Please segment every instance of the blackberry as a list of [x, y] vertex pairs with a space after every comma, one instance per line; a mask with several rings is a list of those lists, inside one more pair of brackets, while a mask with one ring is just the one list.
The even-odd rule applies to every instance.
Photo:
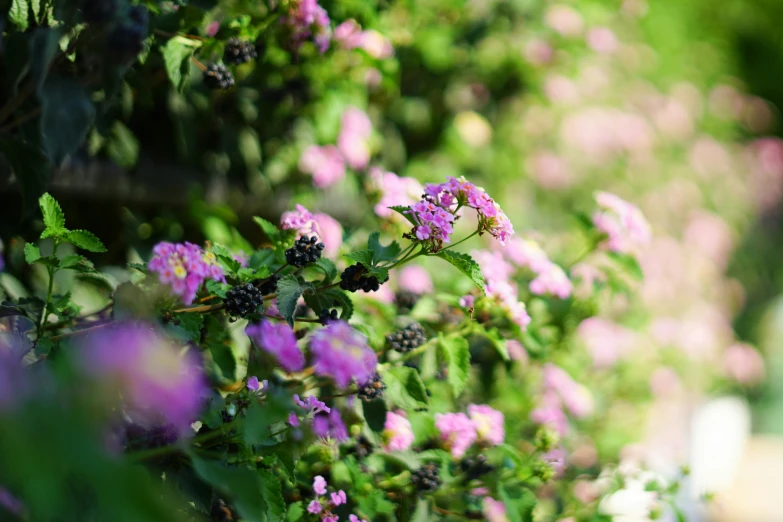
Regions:
[[229, 522], [237, 520], [236, 516], [231, 507], [226, 504], [224, 500], [218, 499], [211, 505], [210, 516], [211, 522]]
[[386, 339], [391, 348], [400, 353], [407, 353], [423, 345], [427, 340], [426, 334], [422, 326], [418, 323], [413, 323], [400, 330], [394, 332], [386, 336]]
[[488, 463], [485, 455], [479, 455], [475, 457], [469, 457], [461, 461], [460, 466], [461, 470], [466, 473], [467, 480], [477, 479], [486, 474], [494, 471], [495, 467]]
[[224, 51], [223, 60], [226, 64], [234, 65], [248, 62], [257, 58], [257, 53], [255, 45], [251, 42], [246, 42], [242, 41], [237, 38], [230, 38], [227, 43]]
[[81, 7], [82, 17], [85, 22], [90, 23], [100, 23], [108, 21], [114, 17], [117, 11], [117, 0], [83, 0]]
[[319, 315], [319, 320], [322, 325], [326, 326], [328, 322], [338, 320], [338, 313], [336, 309], [328, 310], [328, 309], [322, 311]]
[[234, 86], [234, 79], [232, 73], [222, 64], [216, 64], [214, 63], [209, 65], [204, 73], [204, 82], [207, 87], [211, 89], [216, 89], [227, 90]]
[[317, 237], [313, 236], [312, 237], [302, 236], [295, 243], [293, 247], [285, 251], [285, 257], [288, 264], [297, 267], [301, 267], [315, 262], [321, 257], [324, 247], [324, 243], [319, 243]]
[[274, 294], [276, 291], [277, 284], [280, 280], [280, 276], [274, 275], [265, 280], [262, 284], [260, 279], [253, 282], [255, 286], [257, 286], [263, 296]]
[[383, 281], [379, 281], [376, 276], [366, 276], [367, 269], [362, 263], [348, 267], [341, 275], [340, 287], [344, 290], [354, 292], [361, 290], [365, 292], [376, 291], [380, 288], [380, 285], [388, 281], [388, 275]]
[[367, 402], [379, 399], [383, 396], [386, 386], [377, 372], [368, 382], [358, 387], [358, 397]]
[[437, 464], [432, 463], [422, 465], [419, 469], [414, 471], [411, 477], [411, 481], [418, 491], [424, 493], [432, 492], [438, 489], [441, 483], [441, 480], [439, 476], [439, 469]]
[[233, 318], [243, 318], [255, 311], [263, 305], [263, 297], [262, 292], [251, 283], [246, 283], [236, 286], [227, 292], [224, 302], [226, 313]]
[[395, 293], [395, 303], [398, 309], [402, 313], [407, 313], [411, 311], [417, 302], [420, 296], [413, 292], [405, 290], [401, 290]]

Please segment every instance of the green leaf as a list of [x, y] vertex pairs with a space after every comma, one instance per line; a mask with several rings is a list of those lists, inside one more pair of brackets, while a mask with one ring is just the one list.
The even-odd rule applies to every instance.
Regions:
[[616, 252], [608, 252], [607, 256], [625, 270], [630, 275], [637, 280], [642, 280], [644, 277], [643, 271], [636, 258], [630, 255]]
[[41, 258], [40, 250], [38, 246], [32, 243], [26, 243], [24, 247], [24, 253], [25, 259], [28, 264], [32, 264]]
[[272, 223], [258, 216], [254, 216], [253, 219], [261, 228], [264, 233], [269, 239], [274, 245], [279, 242], [281, 238], [281, 231]]
[[80, 248], [91, 252], [95, 252], [99, 253], [107, 251], [103, 244], [95, 235], [88, 231], [84, 230], [75, 230], [73, 231], [69, 231], [65, 236], [65, 240]]
[[429, 401], [424, 384], [418, 372], [412, 368], [402, 366], [390, 368], [381, 373], [383, 380], [387, 387], [385, 394], [389, 402], [404, 409], [419, 409], [428, 407]]
[[287, 522], [299, 522], [305, 518], [305, 511], [302, 500], [289, 505], [288, 507], [287, 518]]
[[84, 273], [92, 273], [96, 271], [93, 264], [83, 256], [76, 254], [65, 256], [60, 260], [60, 268], [73, 270]]
[[205, 283], [207, 291], [211, 294], [216, 295], [222, 299], [226, 297], [227, 292], [231, 289], [231, 286], [212, 279], [208, 279]]
[[31, 215], [37, 200], [42, 193], [50, 175], [50, 166], [47, 158], [40, 148], [15, 138], [2, 138], [0, 142], [0, 151], [5, 157], [11, 167], [22, 192], [22, 206], [24, 215]]
[[298, 299], [302, 296], [304, 289], [300, 284], [297, 278], [293, 275], [286, 275], [278, 281], [276, 297], [278, 309], [290, 326], [293, 327], [294, 321], [294, 316], [296, 309]]
[[115, 121], [110, 133], [106, 151], [110, 159], [122, 167], [129, 168], [134, 166], [138, 160], [139, 150], [139, 144], [138, 140], [131, 130], [120, 121]]
[[470, 372], [470, 358], [469, 343], [464, 337], [457, 335], [451, 335], [449, 336], [440, 336], [438, 342], [443, 356], [447, 363], [448, 375], [448, 382], [455, 396], [459, 396], [466, 386]]
[[366, 423], [373, 432], [379, 433], [383, 431], [386, 419], [387, 409], [385, 401], [377, 400], [376, 401], [362, 402], [363, 413]]
[[190, 70], [190, 58], [194, 52], [201, 44], [201, 42], [178, 36], [172, 38], [160, 49], [163, 56], [165, 67], [169, 78], [177, 91], [182, 91], [187, 83]]
[[345, 257], [352, 260], [362, 264], [366, 267], [371, 267], [373, 258], [373, 253], [369, 250], [361, 250], [346, 254]]
[[39, 205], [43, 216], [43, 220], [46, 228], [40, 238], [55, 237], [60, 235], [66, 231], [65, 226], [65, 216], [59, 204], [49, 193], [44, 193], [39, 199]]
[[485, 280], [481, 272], [479, 265], [468, 254], [460, 253], [449, 250], [443, 250], [436, 255], [445, 260], [454, 266], [467, 276], [485, 293]]
[[429, 501], [425, 499], [419, 498], [417, 501], [415, 510], [409, 522], [430, 522], [431, 518], [430, 519]]
[[290, 397], [282, 393], [271, 395], [267, 401], [262, 404], [256, 402], [249, 407], [244, 427], [244, 437], [246, 444], [251, 445], [259, 444], [265, 441], [269, 435], [268, 430], [269, 426], [286, 420], [291, 410], [291, 402]]
[[191, 460], [195, 471], [202, 479], [211, 484], [222, 493], [232, 498], [241, 518], [250, 522], [263, 522], [267, 513], [267, 507], [263, 491], [262, 478], [258, 473], [246, 468], [226, 467], [216, 462], [204, 460], [191, 454]]
[[40, 94], [49, 72], [50, 67], [58, 49], [58, 44], [60, 37], [60, 29], [50, 28], [36, 28], [30, 41], [30, 65], [29, 73], [31, 80], [35, 86], [36, 92]]
[[404, 217], [408, 221], [415, 226], [416, 224], [411, 214], [405, 212], [411, 209], [409, 206], [390, 206], [388, 208], [398, 213]]
[[401, 251], [401, 247], [396, 241], [392, 241], [388, 246], [384, 246], [379, 242], [380, 232], [375, 232], [368, 237], [368, 248], [372, 253], [372, 264], [375, 265], [381, 262], [395, 260]]
[[318, 259], [316, 263], [313, 266], [323, 272], [325, 276], [325, 284], [328, 284], [337, 277], [338, 273], [337, 269], [334, 263], [330, 260], [322, 257]]
[[207, 343], [208, 348], [214, 363], [224, 379], [228, 381], [234, 381], [236, 373], [236, 360], [235, 355], [231, 347], [219, 341], [212, 341]]
[[262, 495], [267, 507], [266, 514], [268, 522], [278, 522], [285, 519], [286, 511], [286, 505], [283, 497], [281, 481], [268, 470], [261, 469], [257, 470], [261, 480], [262, 490]]
[[352, 317], [354, 310], [353, 304], [349, 294], [341, 290], [334, 288], [320, 293], [333, 299], [333, 301], [338, 303], [341, 309], [340, 319], [347, 321]]
[[537, 503], [537, 499], [534, 493], [527, 489], [521, 488], [508, 488], [501, 484], [499, 487], [500, 498], [507, 508], [507, 514], [510, 522], [533, 522], [533, 511]]
[[9, 12], [8, 13], [8, 18], [21, 32], [26, 31], [29, 25], [28, 18], [28, 5], [27, 0], [12, 0]]
[[41, 130], [44, 147], [51, 162], [55, 165], [60, 165], [65, 158], [73, 154], [84, 142], [95, 118], [95, 108], [87, 92], [77, 81], [72, 79], [52, 76], [44, 84], [41, 92], [42, 104]]
[[173, 315], [176, 320], [167, 325], [170, 332], [178, 338], [198, 344], [201, 338], [201, 332], [204, 322], [204, 315], [196, 313], [181, 313]]

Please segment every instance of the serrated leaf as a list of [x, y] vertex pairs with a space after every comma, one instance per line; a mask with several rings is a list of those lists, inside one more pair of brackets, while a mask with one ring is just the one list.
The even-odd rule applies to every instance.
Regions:
[[264, 233], [269, 239], [274, 245], [281, 240], [281, 232], [279, 228], [272, 223], [258, 216], [254, 216], [253, 219], [255, 223], [259, 225]]
[[427, 408], [429, 403], [426, 388], [419, 374], [415, 369], [403, 366], [391, 368], [381, 373], [382, 378], [387, 387], [385, 394], [389, 402], [404, 409], [414, 409]]
[[92, 252], [100, 253], [107, 251], [100, 239], [90, 232], [85, 230], [75, 230], [67, 232], [65, 236], [65, 240], [82, 249]]
[[8, 19], [22, 32], [26, 31], [29, 25], [28, 14], [28, 5], [27, 0], [12, 0], [8, 15]]
[[25, 259], [28, 264], [32, 264], [41, 258], [40, 250], [38, 246], [32, 243], [26, 243], [24, 247], [24, 253]]
[[211, 294], [216, 295], [221, 299], [225, 298], [228, 291], [231, 287], [228, 285], [212, 279], [208, 279], [205, 284], [207, 291]]
[[533, 511], [537, 503], [537, 499], [534, 493], [527, 489], [521, 488], [510, 488], [500, 484], [499, 488], [500, 498], [507, 508], [507, 515], [510, 522], [533, 522]]
[[127, 263], [127, 267], [131, 269], [133, 269], [143, 273], [147, 273], [147, 265], [144, 263]]
[[76, 254], [65, 256], [60, 260], [60, 268], [73, 270], [86, 273], [90, 273], [95, 272], [94, 265], [87, 259], [83, 256]]
[[262, 477], [255, 471], [245, 468], [227, 467], [219, 463], [205, 460], [191, 454], [191, 460], [194, 469], [199, 476], [218, 490], [231, 498], [241, 518], [250, 522], [264, 522], [267, 511], [267, 507], [263, 492]]
[[416, 224], [411, 214], [406, 212], [410, 210], [410, 206], [390, 206], [388, 208], [396, 212], [404, 217], [408, 221], [415, 226]]
[[340, 304], [341, 310], [340, 319], [347, 321], [352, 317], [354, 310], [353, 304], [349, 294], [341, 290], [335, 289], [331, 289], [321, 293], [328, 296]]
[[334, 263], [330, 260], [322, 257], [318, 259], [316, 263], [313, 266], [323, 272], [325, 276], [325, 284], [328, 284], [337, 277], [338, 272], [336, 267]]
[[190, 58], [201, 42], [196, 41], [179, 36], [175, 36], [166, 42], [166, 44], [160, 48], [162, 54], [167, 75], [177, 91], [182, 91], [187, 83], [190, 70]]
[[296, 309], [298, 299], [302, 296], [304, 290], [297, 278], [293, 275], [286, 275], [278, 281], [276, 296], [278, 310], [292, 328], [294, 323], [294, 316]]
[[368, 248], [372, 253], [372, 264], [375, 265], [381, 262], [395, 260], [401, 251], [401, 247], [396, 241], [392, 241], [388, 246], [384, 246], [379, 242], [380, 232], [375, 232], [368, 237]]
[[366, 267], [370, 267], [372, 263], [373, 257], [373, 253], [369, 250], [360, 250], [358, 251], [352, 252], [345, 255], [345, 257], [349, 259], [357, 262], [362, 264]]
[[445, 260], [454, 266], [467, 276], [485, 293], [485, 280], [480, 268], [470, 255], [449, 250], [443, 250], [436, 255]]
[[259, 444], [265, 441], [269, 436], [268, 429], [271, 425], [286, 420], [291, 410], [291, 405], [290, 398], [281, 394], [275, 394], [262, 404], [256, 402], [252, 404], [248, 410], [244, 428], [244, 439], [247, 445], [252, 445]]
[[469, 343], [464, 337], [457, 335], [452, 335], [448, 336], [440, 336], [438, 342], [443, 356], [447, 364], [448, 376], [448, 382], [455, 396], [459, 396], [465, 388], [469, 377], [470, 369], [470, 356]]
[[268, 470], [260, 469], [257, 472], [260, 477], [262, 489], [262, 495], [266, 505], [266, 512], [267, 522], [278, 522], [285, 519], [286, 511], [286, 505], [283, 497], [281, 481]]
[[49, 193], [44, 193], [39, 199], [39, 206], [41, 210], [45, 227], [44, 234], [49, 233], [46, 236], [42, 235], [42, 238], [58, 235], [65, 230], [65, 216], [59, 204]]

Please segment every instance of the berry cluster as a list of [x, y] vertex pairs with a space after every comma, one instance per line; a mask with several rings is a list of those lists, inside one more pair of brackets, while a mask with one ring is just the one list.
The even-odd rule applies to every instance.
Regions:
[[228, 291], [224, 300], [225, 309], [227, 314], [233, 318], [244, 318], [249, 314], [256, 311], [259, 307], [263, 305], [263, 295], [260, 289], [256, 288], [252, 283], [246, 283], [237, 286]]
[[365, 292], [374, 292], [378, 290], [382, 284], [388, 280], [388, 275], [384, 281], [380, 281], [374, 276], [366, 276], [367, 268], [360, 263], [349, 267], [341, 274], [340, 288], [347, 291], [354, 292], [361, 290]]
[[386, 386], [377, 372], [369, 381], [358, 387], [358, 397], [365, 401], [372, 401], [381, 398], [386, 390]]
[[127, 59], [137, 56], [144, 48], [143, 42], [147, 35], [148, 18], [148, 12], [146, 8], [142, 6], [135, 6], [130, 8], [126, 21], [121, 24], [117, 25], [109, 35], [108, 40], [108, 45], [111, 51], [123, 59]]
[[259, 288], [259, 290], [263, 296], [274, 294], [276, 292], [277, 284], [280, 280], [280, 276], [276, 275], [272, 275], [261, 284], [261, 280], [257, 280], [252, 283]]
[[460, 468], [466, 475], [467, 480], [477, 479], [486, 474], [494, 471], [495, 467], [488, 463], [486, 456], [482, 454], [475, 456], [466, 458], [460, 462]]
[[81, 7], [82, 17], [85, 22], [90, 23], [99, 23], [106, 22], [113, 18], [117, 11], [117, 0], [83, 0]]
[[400, 330], [394, 332], [386, 336], [386, 339], [392, 349], [401, 353], [406, 353], [423, 345], [427, 340], [426, 334], [422, 326], [418, 323], [413, 323]]
[[216, 89], [227, 90], [234, 86], [235, 81], [231, 72], [222, 64], [216, 64], [214, 63], [209, 65], [204, 73], [204, 82], [207, 87], [211, 89]]
[[329, 322], [338, 320], [338, 313], [336, 309], [328, 310], [328, 309], [322, 311], [319, 315], [319, 321], [324, 327]]
[[416, 304], [419, 298], [419, 295], [413, 292], [406, 290], [401, 290], [395, 293], [395, 303], [399, 311], [404, 314], [410, 312]]
[[301, 236], [295, 243], [293, 247], [285, 250], [285, 257], [288, 264], [295, 267], [301, 267], [315, 262], [320, 258], [325, 247], [323, 243], [318, 242], [317, 236]]
[[227, 43], [224, 51], [223, 60], [226, 64], [235, 65], [245, 63], [256, 59], [258, 55], [255, 45], [251, 42], [242, 41], [237, 38], [230, 38]]
[[411, 477], [411, 481], [418, 491], [425, 493], [434, 491], [438, 489], [441, 483], [441, 480], [439, 476], [439, 469], [437, 464], [432, 463], [422, 465], [419, 469], [414, 471]]

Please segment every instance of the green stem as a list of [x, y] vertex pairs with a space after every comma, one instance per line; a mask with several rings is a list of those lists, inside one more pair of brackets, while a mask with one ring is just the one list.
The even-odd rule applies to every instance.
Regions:
[[462, 243], [468, 240], [478, 234], [478, 230], [477, 230], [472, 233], [456, 243], [452, 244], [447, 247], [440, 250], [441, 251], [449, 250], [449, 249], [453, 248]]
[[[47, 320], [49, 313], [49, 308], [53, 294], [54, 280], [54, 276], [57, 270], [53, 267], [47, 267], [47, 271], [49, 278], [47, 296], [38, 328], [38, 337], [40, 338]], [[57, 240], [55, 240], [53, 249], [52, 256], [56, 257], [57, 248], [59, 247]]]

